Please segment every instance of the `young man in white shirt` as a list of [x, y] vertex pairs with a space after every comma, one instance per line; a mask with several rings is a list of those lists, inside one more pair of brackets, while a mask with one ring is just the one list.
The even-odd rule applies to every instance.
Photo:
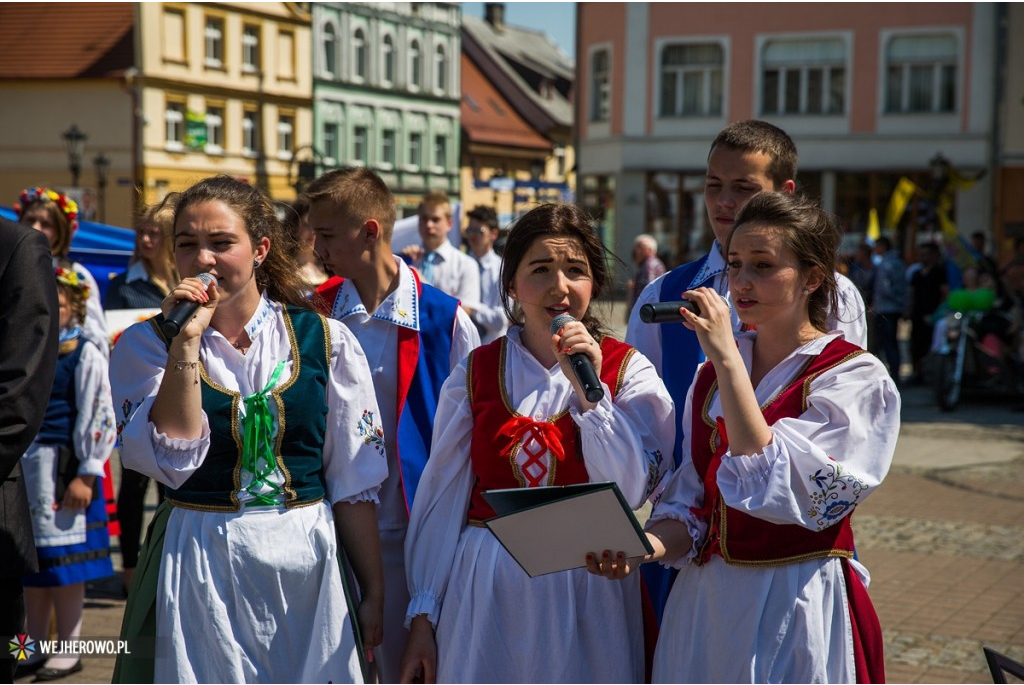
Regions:
[[400, 661], [408, 634], [403, 624], [409, 600], [405, 574], [404, 543], [414, 496], [431, 447], [434, 416], [441, 387], [453, 368], [479, 344], [478, 331], [454, 298], [421, 281], [405, 262], [391, 251], [391, 240], [396, 216], [394, 198], [380, 176], [365, 167], [350, 167], [327, 172], [308, 187], [306, 193], [310, 201], [308, 220], [316, 235], [316, 249], [332, 277], [317, 289], [315, 302], [321, 313], [344, 322], [360, 342], [369, 364], [384, 434], [388, 474], [379, 492], [378, 520], [385, 579], [384, 640], [374, 651], [381, 682], [398, 682]]
[[500, 282], [501, 258], [492, 248], [499, 235], [498, 219], [495, 209], [481, 205], [476, 207], [468, 213], [468, 226], [465, 231], [465, 237], [470, 249], [469, 254], [477, 263], [480, 273], [481, 298], [478, 303], [463, 302], [463, 306], [476, 326], [481, 337], [482, 344], [486, 344], [503, 336], [509, 324], [500, 292]]
[[418, 270], [424, 282], [428, 283], [454, 297], [462, 303], [475, 303], [480, 301], [480, 275], [478, 266], [474, 260], [451, 244], [448, 237], [452, 227], [451, 205], [446, 194], [434, 192], [424, 196], [419, 207], [419, 232], [423, 246], [413, 246], [402, 252], [412, 260], [412, 266]]

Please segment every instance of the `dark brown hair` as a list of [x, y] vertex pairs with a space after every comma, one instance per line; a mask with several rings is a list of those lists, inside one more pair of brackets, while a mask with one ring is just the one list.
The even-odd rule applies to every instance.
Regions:
[[467, 217], [478, 221], [489, 229], [494, 230], [499, 229], [497, 213], [493, 208], [485, 205], [477, 205], [467, 213]]
[[788, 180], [796, 180], [798, 158], [796, 146], [788, 134], [780, 128], [764, 121], [756, 120], [746, 120], [731, 124], [722, 129], [712, 143], [709, 153], [709, 157], [716, 147], [721, 146], [744, 152], [759, 152], [767, 155], [770, 159], [768, 174], [776, 189]]
[[372, 218], [380, 224], [382, 237], [386, 243], [390, 244], [396, 219], [396, 211], [395, 200], [389, 188], [379, 175], [366, 167], [356, 166], [336, 169], [322, 175], [308, 186], [304, 194], [310, 205], [325, 199], [333, 203], [350, 218], [363, 223]]
[[254, 247], [265, 237], [270, 240], [270, 249], [266, 258], [255, 271], [257, 286], [270, 299], [286, 304], [307, 307], [311, 306], [305, 294], [309, 286], [302, 280], [300, 268], [294, 258], [296, 241], [285, 233], [269, 198], [260, 190], [247, 183], [225, 175], [220, 175], [199, 181], [181, 194], [175, 213], [175, 224], [189, 206], [214, 201], [224, 202], [243, 222]]
[[820, 208], [818, 204], [803, 196], [776, 192], [760, 192], [747, 202], [736, 217], [735, 226], [727, 242], [725, 254], [728, 255], [732, 239], [741, 226], [748, 224], [770, 227], [778, 231], [784, 246], [794, 253], [803, 272], [816, 267], [822, 271], [823, 283], [809, 295], [808, 302], [808, 313], [811, 324], [820, 331], [827, 332], [826, 322], [829, 312], [838, 312], [838, 289], [836, 277], [837, 254], [841, 239], [838, 223], [832, 215]]
[[584, 314], [582, 321], [592, 336], [599, 341], [606, 333], [603, 323], [590, 312], [594, 302], [605, 293], [610, 284], [611, 276], [607, 260], [612, 256], [602, 243], [587, 214], [576, 205], [548, 203], [539, 205], [517, 220], [510, 230], [502, 255], [501, 280], [501, 295], [505, 311], [510, 321], [517, 324], [523, 324], [521, 311], [509, 297], [515, 274], [526, 253], [536, 240], [552, 237], [564, 237], [578, 241], [584, 252], [590, 269], [593, 288], [590, 307]]

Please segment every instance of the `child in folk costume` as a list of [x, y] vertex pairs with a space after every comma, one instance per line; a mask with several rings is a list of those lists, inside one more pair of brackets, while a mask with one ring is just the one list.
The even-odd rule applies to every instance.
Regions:
[[[84, 320], [81, 324], [82, 336], [90, 340], [109, 358], [110, 339], [106, 319], [100, 300], [100, 291], [92, 274], [81, 264], [70, 259], [71, 243], [79, 223], [79, 209], [76, 202], [69, 196], [46, 187], [36, 186], [23, 190], [14, 206], [19, 218], [19, 222], [43, 233], [49, 242], [54, 268], [60, 267], [78, 273], [88, 287], [89, 294], [86, 303]], [[109, 530], [110, 535], [121, 535], [109, 460], [104, 467], [102, 485]]]
[[[41, 430], [22, 461], [39, 561], [39, 572], [24, 577], [28, 635], [37, 640], [49, 638], [50, 615], [55, 611], [58, 640], [76, 639], [81, 633], [86, 581], [113, 575], [104, 499], [100, 494], [104, 466], [113, 449], [116, 435], [108, 379], [108, 360], [99, 347], [82, 334], [89, 288], [82, 274], [59, 266], [56, 271], [60, 327], [60, 341], [56, 375]], [[83, 669], [77, 656], [54, 657], [35, 673], [38, 680], [55, 680]]]
[[[455, 369], [441, 392], [431, 453], [414, 503], [406, 547], [409, 580], [411, 636], [402, 667], [404, 683], [419, 675], [436, 682], [641, 682], [645, 670], [639, 581], [619, 586], [577, 569], [530, 578], [481, 522], [494, 514], [480, 494], [488, 489], [615, 481], [631, 507], [641, 507], [669, 467], [674, 413], [671, 400], [650, 362], [631, 348], [605, 335], [590, 306], [609, 284], [605, 251], [584, 212], [571, 205], [540, 205], [520, 219], [510, 233], [503, 255], [502, 286], [512, 326], [506, 336], [477, 349]], [[575, 352], [589, 356], [606, 392], [598, 403], [588, 401], [567, 360]], [[576, 319], [553, 335], [550, 329], [554, 317], [567, 313]]]
[[[753, 197], [738, 214], [725, 251], [732, 304], [749, 330], [734, 340], [728, 307], [712, 289], [698, 288], [683, 295], [699, 305], [700, 315], [681, 310], [687, 326], [696, 332], [708, 361], [699, 367], [682, 414], [687, 434], [682, 463], [669, 482], [648, 523], [648, 537], [656, 551], [651, 557], [680, 569], [665, 609], [654, 664], [654, 682], [884, 682], [880, 626], [866, 591], [868, 571], [855, 560], [850, 517], [855, 507], [881, 483], [890, 466], [899, 428], [900, 397], [880, 360], [825, 327], [827, 312], [836, 306], [835, 257], [840, 235], [833, 219], [813, 204], [791, 195], [766, 192]], [[590, 570], [617, 579], [629, 574], [635, 563], [620, 556], [587, 559]]]
[[69, 258], [72, 238], [78, 227], [78, 207], [76, 202], [68, 196], [46, 187], [37, 186], [23, 190], [14, 206], [19, 218], [19, 223], [30, 226], [46, 235], [50, 245], [55, 269], [59, 266], [79, 274], [89, 289], [84, 320], [81, 324], [83, 336], [89, 338], [109, 357], [109, 335], [97, 285], [93, 276], [86, 268]]
[[[131, 592], [122, 633], [127, 636], [153, 630], [167, 650], [156, 654], [155, 665], [120, 658], [114, 681], [152, 682], [362, 682], [360, 649], [337, 558], [339, 538], [360, 584], [359, 627], [367, 649], [380, 641], [383, 586], [375, 510], [376, 493], [387, 472], [375, 398], [366, 359], [354, 337], [341, 325], [311, 311], [302, 280], [269, 199], [245, 182], [224, 176], [202, 180], [181, 195], [174, 219], [174, 247], [177, 269], [184, 276], [161, 306], [165, 315], [180, 301], [200, 303], [194, 317], [168, 341], [156, 319], [129, 327], [114, 349], [112, 387], [116, 405], [123, 410], [121, 438], [126, 465], [166, 484], [166, 498], [151, 527]], [[205, 272], [217, 279], [207, 287], [197, 276]]]
[[404, 620], [409, 601], [404, 550], [409, 518], [421, 473], [429, 456], [435, 415], [441, 388], [455, 366], [480, 344], [477, 331], [457, 300], [419, 279], [418, 274], [392, 252], [391, 241], [396, 215], [394, 196], [379, 175], [365, 167], [347, 167], [326, 172], [305, 190], [310, 202], [308, 220], [316, 236], [316, 250], [333, 276], [317, 289], [315, 300], [321, 312], [344, 323], [360, 342], [369, 362], [383, 430], [387, 437], [388, 476], [379, 493], [378, 519], [385, 578], [384, 639], [372, 654], [382, 683], [398, 683], [401, 661], [408, 635]]

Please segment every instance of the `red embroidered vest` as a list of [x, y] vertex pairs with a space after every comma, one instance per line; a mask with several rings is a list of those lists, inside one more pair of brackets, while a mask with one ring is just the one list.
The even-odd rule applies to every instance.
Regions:
[[[699, 370], [694, 391], [694, 411], [691, 430], [691, 448], [694, 465], [704, 484], [704, 507], [692, 512], [708, 522], [708, 533], [704, 544], [694, 562], [700, 565], [706, 563], [713, 554], [718, 554], [731, 564], [768, 566], [777, 565], [824, 557], [853, 557], [854, 543], [849, 514], [834, 524], [816, 532], [795, 524], [775, 524], [726, 506], [717, 487], [717, 472], [728, 446], [722, 419], [712, 420], [706, 411], [717, 388], [717, 377], [713, 364], [707, 363]], [[799, 416], [806, 410], [810, 383], [820, 374], [856, 355], [863, 353], [862, 349], [838, 337], [829, 343], [819, 355], [809, 361], [784, 390], [761, 408], [768, 426], [782, 418]]]
[[[578, 439], [578, 428], [569, 413], [568, 407], [539, 423], [519, 414], [512, 405], [505, 388], [506, 337], [502, 337], [473, 351], [470, 356], [467, 371], [467, 382], [474, 423], [471, 440], [471, 459], [475, 478], [467, 517], [470, 522], [483, 521], [496, 514], [481, 494], [486, 490], [586, 483], [589, 478]], [[605, 336], [601, 344], [602, 358], [601, 381], [610, 388], [612, 400], [621, 388], [627, 364], [635, 348]], [[521, 468], [516, 460], [516, 455], [522, 449], [538, 450]], [[545, 442], [551, 446], [550, 468], [545, 470], [541, 461], [548, 449], [542, 446]], [[535, 441], [526, 437], [527, 432], [534, 432]]]

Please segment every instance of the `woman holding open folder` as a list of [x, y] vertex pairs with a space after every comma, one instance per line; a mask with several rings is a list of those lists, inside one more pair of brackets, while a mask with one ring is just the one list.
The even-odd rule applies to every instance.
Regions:
[[[649, 558], [680, 569], [666, 606], [654, 662], [653, 682], [884, 682], [881, 630], [867, 592], [868, 571], [855, 560], [850, 517], [856, 506], [882, 482], [891, 463], [899, 427], [900, 399], [893, 382], [879, 360], [824, 326], [826, 312], [836, 308], [835, 257], [840, 235], [832, 218], [812, 203], [789, 195], [765, 192], [752, 198], [738, 215], [726, 249], [731, 300], [747, 331], [734, 340], [729, 309], [712, 289], [698, 288], [683, 295], [699, 305], [700, 316], [683, 309], [685, 324], [695, 331], [709, 361], [698, 368], [683, 413], [682, 426], [687, 433], [682, 463], [668, 484], [648, 523], [648, 537], [656, 551]], [[635, 560], [589, 555], [587, 568], [614, 579], [628, 576]]]
[[[585, 214], [573, 205], [541, 205], [520, 219], [511, 231], [504, 251], [501, 282], [507, 312], [513, 324], [506, 336], [476, 350], [453, 371], [439, 397], [431, 454], [416, 491], [406, 546], [410, 599], [411, 635], [402, 666], [402, 681], [453, 682], [639, 682], [644, 678], [643, 639], [639, 580], [619, 585], [590, 575], [582, 568], [530, 578], [482, 522], [495, 514], [482, 495], [486, 490], [615, 481], [630, 507], [637, 508], [657, 489], [671, 462], [674, 413], [670, 397], [650, 362], [632, 348], [606, 336], [590, 305], [610, 284], [605, 251]], [[603, 397], [591, 402], [571, 366], [569, 356], [585, 354], [598, 378]], [[564, 314], [571, 316], [552, 326], [553, 319]], [[544, 529], [530, 532], [543, 538]]]

